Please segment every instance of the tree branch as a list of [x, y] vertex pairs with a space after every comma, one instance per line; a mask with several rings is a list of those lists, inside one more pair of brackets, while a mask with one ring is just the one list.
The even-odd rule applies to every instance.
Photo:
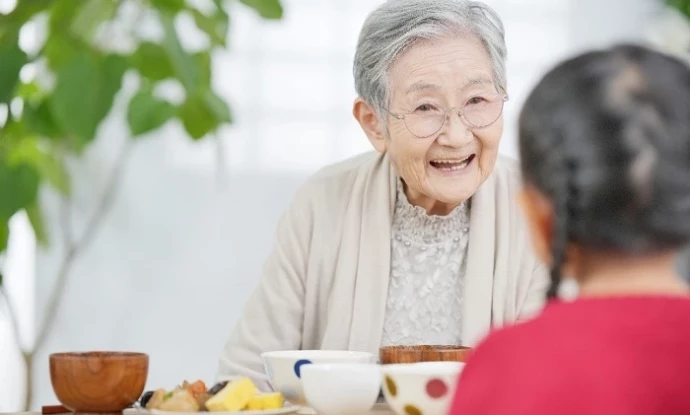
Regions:
[[17, 316], [8, 295], [5, 290], [4, 287], [0, 286], [0, 297], [4, 297], [4, 301], [7, 307], [8, 312], [13, 334], [18, 350], [23, 353], [24, 350], [22, 346]]
[[218, 190], [223, 190], [227, 188], [227, 169], [225, 157], [225, 151], [224, 144], [220, 135], [217, 131], [212, 135], [216, 143], [216, 182]]
[[67, 284], [68, 276], [75, 261], [92, 240], [112, 207], [114, 199], [121, 182], [123, 170], [129, 158], [132, 146], [131, 140], [127, 140], [116, 160], [102, 196], [92, 217], [88, 222], [83, 234], [78, 240], [73, 240], [71, 221], [71, 204], [67, 201], [62, 217], [62, 223], [66, 247], [66, 253], [60, 265], [54, 290], [51, 294], [44, 315], [43, 324], [38, 332], [34, 348], [34, 353], [41, 348], [50, 332], [63, 295]]

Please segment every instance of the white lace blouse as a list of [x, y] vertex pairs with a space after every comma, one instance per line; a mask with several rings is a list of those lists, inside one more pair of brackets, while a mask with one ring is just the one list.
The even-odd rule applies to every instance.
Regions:
[[429, 344], [462, 344], [462, 309], [464, 278], [469, 232], [469, 202], [461, 204], [445, 216], [428, 215], [424, 209], [410, 204], [399, 179], [392, 229], [391, 254], [391, 270], [382, 341], [382, 345]]

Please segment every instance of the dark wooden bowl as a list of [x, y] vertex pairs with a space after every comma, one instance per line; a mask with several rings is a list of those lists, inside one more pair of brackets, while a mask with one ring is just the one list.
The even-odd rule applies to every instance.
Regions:
[[61, 403], [72, 412], [79, 413], [106, 413], [119, 414], [124, 409], [132, 405], [142, 395], [147, 379], [149, 358], [147, 354], [130, 352], [72, 352], [51, 354], [49, 360], [51, 383], [56, 396]]
[[440, 345], [411, 345], [409, 346], [388, 346], [380, 348], [379, 356], [381, 364], [416, 363], [420, 362], [443, 361], [450, 361], [465, 362], [468, 358], [473, 348], [462, 346]]

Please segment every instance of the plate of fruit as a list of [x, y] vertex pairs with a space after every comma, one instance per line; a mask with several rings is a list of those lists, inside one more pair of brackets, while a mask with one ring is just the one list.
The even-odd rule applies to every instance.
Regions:
[[297, 412], [301, 408], [297, 406], [286, 405], [284, 398], [279, 392], [261, 393], [249, 378], [243, 377], [231, 381], [221, 382], [209, 388], [200, 380], [190, 383], [186, 381], [171, 390], [161, 389], [145, 392], [139, 402], [141, 408], [132, 408], [124, 412], [132, 415], [146, 413], [152, 415], [188, 415], [195, 413], [206, 415], [285, 415]]

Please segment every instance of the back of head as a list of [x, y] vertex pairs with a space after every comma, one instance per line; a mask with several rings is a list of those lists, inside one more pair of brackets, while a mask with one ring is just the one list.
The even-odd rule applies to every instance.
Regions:
[[566, 245], [572, 242], [587, 250], [628, 255], [642, 255], [678, 249], [690, 240], [690, 69], [678, 60], [639, 46], [620, 45], [606, 50], [586, 53], [562, 63], [545, 76], [528, 98], [521, 113], [519, 131], [521, 164], [524, 180], [550, 199], [554, 208], [552, 252], [554, 262], [553, 279], [557, 283]]

